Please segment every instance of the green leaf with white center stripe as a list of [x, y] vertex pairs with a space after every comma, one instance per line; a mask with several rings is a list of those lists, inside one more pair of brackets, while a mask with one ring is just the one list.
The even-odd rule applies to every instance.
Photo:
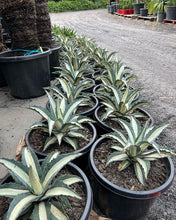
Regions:
[[51, 207], [50, 211], [52, 215], [52, 220], [59, 220], [57, 219], [62, 220], [68, 220], [68, 219], [57, 207], [52, 204], [51, 203]]
[[83, 181], [79, 176], [73, 175], [62, 175], [58, 177], [56, 181], [62, 181], [65, 183], [63, 184], [70, 185], [71, 185], [78, 182], [83, 182]]
[[150, 142], [154, 141], [165, 128], [168, 127], [168, 124], [154, 128], [151, 130], [149, 132], [146, 136], [146, 140], [149, 142]]
[[32, 202], [36, 201], [41, 197], [32, 194], [30, 193], [23, 193], [25, 194], [21, 194], [14, 198], [9, 207], [7, 214], [6, 219], [11, 220], [17, 219], [20, 215]]
[[53, 136], [52, 137], [48, 137], [46, 140], [45, 144], [44, 145], [43, 151], [44, 151], [51, 145], [57, 142], [57, 137]]
[[15, 198], [17, 195], [29, 192], [29, 190], [28, 190], [23, 186], [19, 184], [13, 183], [6, 183], [2, 185], [0, 185], [0, 196], [3, 196], [11, 198]]
[[46, 188], [51, 182], [55, 175], [57, 175], [57, 174], [63, 167], [64, 166], [69, 162], [72, 160], [76, 159], [77, 157], [81, 156], [80, 152], [79, 154], [74, 154], [74, 153], [72, 154], [68, 154], [64, 155], [66, 154], [59, 155], [56, 159], [52, 160], [52, 162], [48, 165], [48, 169], [46, 173], [44, 173], [43, 180], [43, 184], [42, 182], [43, 188]]
[[134, 166], [136, 176], [141, 184], [144, 185], [145, 183], [145, 176], [143, 171], [143, 167], [137, 162], [133, 164]]
[[108, 159], [106, 165], [107, 167], [111, 162], [118, 161], [122, 161], [128, 159], [128, 155], [127, 157], [126, 153], [122, 152], [115, 152], [111, 154]]
[[121, 144], [123, 145], [121, 146], [125, 146], [127, 141], [127, 139], [123, 133], [119, 131], [115, 131], [117, 132], [108, 133], [101, 136], [105, 137], [115, 140]]
[[23, 164], [12, 159], [2, 158], [0, 158], [0, 163], [4, 165], [6, 168], [12, 172], [13, 172], [13, 175], [24, 185], [28, 188], [31, 188], [31, 184], [29, 178], [27, 167], [26, 168]]
[[118, 170], [121, 171], [122, 171], [128, 167], [131, 163], [129, 160], [125, 160], [123, 161], [122, 161], [118, 167]]
[[27, 108], [35, 111], [38, 113], [47, 120], [49, 120], [47, 119], [51, 117], [51, 116], [48, 110], [40, 106], [30, 106]]
[[42, 201], [51, 197], [59, 196], [63, 195], [61, 196], [69, 196], [74, 198], [81, 199], [81, 197], [75, 192], [71, 189], [72, 188], [67, 187], [64, 183], [63, 186], [54, 187], [49, 189], [41, 199]]

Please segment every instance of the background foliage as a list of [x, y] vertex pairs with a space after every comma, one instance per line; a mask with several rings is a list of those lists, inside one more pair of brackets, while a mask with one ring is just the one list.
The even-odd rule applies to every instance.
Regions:
[[109, 1], [107, 0], [96, 0], [93, 2], [94, 1], [84, 0], [65, 0], [57, 2], [53, 1], [48, 1], [48, 6], [50, 14], [51, 13], [63, 12], [68, 11], [73, 11], [88, 10], [102, 8], [106, 8], [109, 3]]

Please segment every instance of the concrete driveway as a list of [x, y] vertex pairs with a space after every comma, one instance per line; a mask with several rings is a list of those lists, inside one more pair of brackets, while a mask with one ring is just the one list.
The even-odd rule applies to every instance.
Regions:
[[[137, 20], [133, 20], [115, 15], [108, 14], [106, 10], [91, 10], [93, 11], [70, 12], [51, 14], [51, 20], [53, 24], [69, 27], [77, 31], [78, 34], [83, 34], [95, 39], [98, 45], [111, 51], [118, 51], [117, 56], [133, 69], [133, 73], [140, 77], [134, 83], [134, 87], [144, 87], [147, 89], [139, 96], [152, 102], [154, 105], [145, 107], [153, 116], [156, 124], [162, 124], [169, 123], [170, 125], [162, 134], [159, 142], [166, 145], [176, 151], [175, 138], [176, 140], [176, 50], [176, 25], [168, 24], [163, 24], [153, 23], [149, 21]], [[47, 100], [45, 96], [28, 100], [21, 100], [13, 98], [10, 94], [8, 87], [0, 88], [0, 155], [11, 158], [15, 157], [15, 151], [20, 139], [25, 133], [32, 123], [40, 118], [37, 114], [23, 107], [35, 104], [44, 106]], [[176, 177], [171, 188], [159, 198], [146, 219], [155, 220], [172, 220], [176, 219], [176, 208], [175, 204], [176, 198]], [[0, 177], [2, 177], [6, 171], [1, 167]], [[176, 160], [174, 159], [175, 167], [176, 165]]]

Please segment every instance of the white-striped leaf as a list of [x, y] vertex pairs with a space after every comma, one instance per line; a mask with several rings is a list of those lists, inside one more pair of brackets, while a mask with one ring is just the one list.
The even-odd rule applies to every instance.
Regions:
[[50, 183], [54, 177], [63, 167], [64, 166], [69, 162], [72, 160], [76, 159], [78, 157], [82, 155], [80, 153], [76, 154], [72, 153], [74, 154], [68, 154], [64, 155], [66, 154], [59, 155], [56, 159], [52, 160], [50, 164], [48, 165], [48, 169], [46, 173], [44, 173], [43, 180], [43, 187], [46, 188]]
[[51, 207], [50, 211], [52, 215], [52, 220], [59, 220], [57, 219], [62, 220], [68, 220], [68, 218], [64, 215], [65, 214], [61, 212], [57, 207], [52, 204], [51, 203]]
[[103, 135], [103, 137], [105, 137], [115, 140], [121, 144], [123, 145], [121, 146], [125, 146], [127, 142], [127, 140], [125, 136], [122, 132], [118, 131], [110, 133], [108, 133]]
[[51, 116], [48, 110], [40, 106], [30, 106], [27, 108], [33, 110], [37, 112], [43, 117], [47, 120], [49, 120], [47, 119], [51, 117]]
[[118, 161], [122, 161], [128, 159], [128, 155], [127, 157], [126, 153], [122, 152], [115, 152], [111, 154], [108, 159], [106, 165], [107, 167], [111, 162]]
[[64, 141], [72, 146], [74, 150], [77, 150], [78, 147], [76, 138], [71, 137], [73, 138], [68, 137], [64, 137]]
[[45, 143], [44, 146], [43, 151], [44, 151], [51, 145], [57, 142], [57, 137], [53, 136], [48, 138], [47, 138]]
[[8, 210], [6, 219], [11, 220], [17, 219], [20, 215], [32, 202], [36, 201], [41, 197], [32, 194], [30, 193], [26, 193], [24, 194], [18, 195], [18, 196], [14, 198], [10, 205]]
[[11, 171], [16, 178], [24, 185], [28, 188], [31, 188], [31, 186], [28, 173], [27, 167], [26, 167], [21, 163], [12, 159], [4, 158], [0, 158], [0, 163], [4, 165], [7, 169]]
[[78, 182], [83, 182], [83, 181], [79, 176], [73, 175], [62, 175], [58, 177], [57, 180], [59, 181], [63, 181], [65, 185], [66, 184], [67, 185], [71, 185]]
[[124, 160], [126, 161], [122, 161], [118, 167], [118, 170], [121, 171], [122, 171], [130, 165], [132, 163], [128, 160]]
[[136, 176], [140, 183], [144, 185], [145, 183], [145, 178], [143, 170], [143, 168], [140, 164], [136, 162], [137, 163], [133, 163], [135, 171]]
[[141, 169], [144, 175], [145, 179], [147, 179], [149, 168], [150, 167], [148, 167], [150, 163], [149, 162], [149, 161], [142, 160], [141, 158], [136, 158], [136, 160], [140, 165], [142, 168], [143, 169]]
[[19, 184], [13, 183], [6, 183], [2, 185], [0, 185], [0, 196], [3, 196], [11, 198], [15, 198], [17, 195], [29, 192], [26, 188], [25, 190], [25, 187]]
[[69, 196], [74, 198], [81, 199], [81, 197], [75, 192], [70, 188], [70, 190], [66, 185], [64, 186], [53, 187], [48, 190], [47, 191], [43, 197], [41, 199], [42, 201], [51, 197], [62, 196], [60, 195], [65, 196]]
[[154, 128], [151, 130], [150, 131], [147, 135], [146, 138], [148, 142], [150, 142], [154, 141], [165, 128], [168, 127], [168, 124]]

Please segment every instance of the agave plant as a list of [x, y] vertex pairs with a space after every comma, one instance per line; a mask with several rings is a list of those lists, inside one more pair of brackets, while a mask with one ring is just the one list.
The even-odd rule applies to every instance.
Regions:
[[130, 73], [129, 70], [130, 68], [125, 65], [119, 60], [114, 60], [116, 61], [109, 62], [105, 62], [103, 63], [105, 67], [107, 74], [103, 74], [96, 77], [96, 80], [101, 80], [104, 85], [112, 85], [116, 86], [119, 90], [121, 90], [126, 86], [128, 85], [129, 80], [136, 78], [137, 78], [135, 75]]
[[79, 137], [85, 139], [87, 138], [83, 135], [81, 130], [85, 127], [81, 124], [91, 122], [93, 121], [87, 117], [74, 114], [77, 109], [79, 105], [83, 100], [81, 99], [77, 99], [72, 102], [68, 104], [66, 99], [65, 98], [59, 99], [55, 99], [46, 91], [47, 96], [48, 96], [50, 107], [50, 109], [46, 109], [40, 106], [29, 106], [28, 108], [35, 111], [41, 115], [47, 122], [48, 123], [42, 122], [35, 122], [31, 127], [31, 129], [39, 129], [49, 134], [49, 136], [46, 141], [43, 150], [44, 151], [51, 145], [57, 142], [60, 146], [63, 140], [64, 141], [71, 145], [76, 151], [77, 147], [77, 138]]
[[144, 185], [148, 175], [150, 168], [150, 161], [165, 157], [172, 155], [176, 155], [173, 151], [164, 146], [158, 145], [155, 141], [159, 134], [169, 125], [167, 124], [162, 126], [154, 127], [149, 127], [149, 120], [145, 123], [144, 127], [141, 127], [140, 123], [135, 117], [131, 117], [130, 124], [124, 120], [120, 119], [118, 120], [121, 125], [126, 131], [127, 135], [126, 136], [123, 132], [117, 131], [105, 135], [103, 136], [112, 139], [115, 143], [110, 147], [116, 151], [110, 155], [107, 162], [107, 166], [114, 161], [120, 161], [120, 165], [118, 166], [118, 170], [121, 171], [125, 169], [132, 164], [133, 164], [136, 176], [140, 183]]
[[44, 88], [52, 92], [53, 96], [60, 98], [65, 98], [69, 104], [70, 103], [72, 102], [76, 99], [80, 98], [84, 101], [81, 103], [80, 102], [80, 106], [92, 106], [92, 105], [90, 101], [90, 96], [92, 96], [92, 94], [87, 92], [86, 93], [82, 92], [83, 90], [84, 89], [89, 87], [93, 85], [91, 83], [87, 84], [87, 80], [85, 80], [81, 81], [79, 85], [75, 86], [68, 81], [62, 78], [58, 79], [58, 84], [62, 85], [61, 86], [61, 90], [59, 87], [55, 86]]
[[134, 89], [135, 90], [130, 90], [129, 85], [127, 87], [124, 93], [121, 91], [116, 87], [112, 85], [107, 87], [109, 88], [107, 89], [111, 89], [113, 95], [111, 96], [107, 93], [106, 93], [102, 95], [97, 95], [98, 98], [99, 96], [102, 100], [103, 98], [102, 104], [104, 104], [106, 108], [104, 109], [106, 110], [104, 114], [102, 116], [102, 120], [104, 120], [108, 118], [118, 121], [117, 118], [130, 119], [131, 114], [132, 115], [137, 118], [141, 117], [145, 117], [142, 113], [138, 112], [134, 113], [134, 110], [141, 106], [145, 104], [150, 104], [148, 101], [144, 100], [138, 100], [134, 101], [134, 97], [141, 91], [143, 90], [142, 88]]
[[[77, 55], [73, 56], [69, 56], [68, 52], [65, 56], [66, 60], [64, 65], [66, 66], [62, 67], [56, 67], [57, 70], [59, 70], [54, 73], [59, 74], [59, 76], [64, 78], [64, 79], [68, 80], [75, 86], [77, 86], [81, 81], [85, 79], [83, 74], [92, 73], [93, 71], [87, 63], [87, 57], [83, 57], [81, 58]], [[92, 80], [88, 79], [87, 78], [87, 83], [91, 82], [92, 84]]]
[[68, 216], [66, 214], [63, 207], [70, 205], [69, 201], [67, 197], [72, 197], [78, 199], [82, 198], [69, 186], [83, 180], [79, 177], [74, 175], [58, 175], [60, 170], [69, 162], [74, 159], [81, 155], [79, 154], [65, 154], [59, 155], [59, 153], [52, 153], [47, 156], [41, 165], [40, 164], [35, 154], [29, 147], [25, 147], [22, 152], [22, 162], [18, 162], [12, 159], [0, 158], [0, 163], [4, 165], [9, 171], [15, 182], [10, 183], [6, 183], [0, 186], [0, 196], [8, 197], [13, 199], [10, 205], [5, 218], [7, 220], [14, 220], [23, 215], [23, 219], [34, 219], [38, 220], [59, 219], [68, 220]]
[[111, 62], [113, 57], [116, 53], [116, 52], [109, 53], [107, 49], [103, 49], [99, 47], [97, 47], [95, 46], [97, 45], [93, 46], [92, 51], [91, 50], [90, 55], [92, 59], [94, 62], [94, 68], [98, 68], [103, 70], [100, 72], [103, 72], [105, 68], [104, 63], [108, 63], [106, 62], [110, 63]]

